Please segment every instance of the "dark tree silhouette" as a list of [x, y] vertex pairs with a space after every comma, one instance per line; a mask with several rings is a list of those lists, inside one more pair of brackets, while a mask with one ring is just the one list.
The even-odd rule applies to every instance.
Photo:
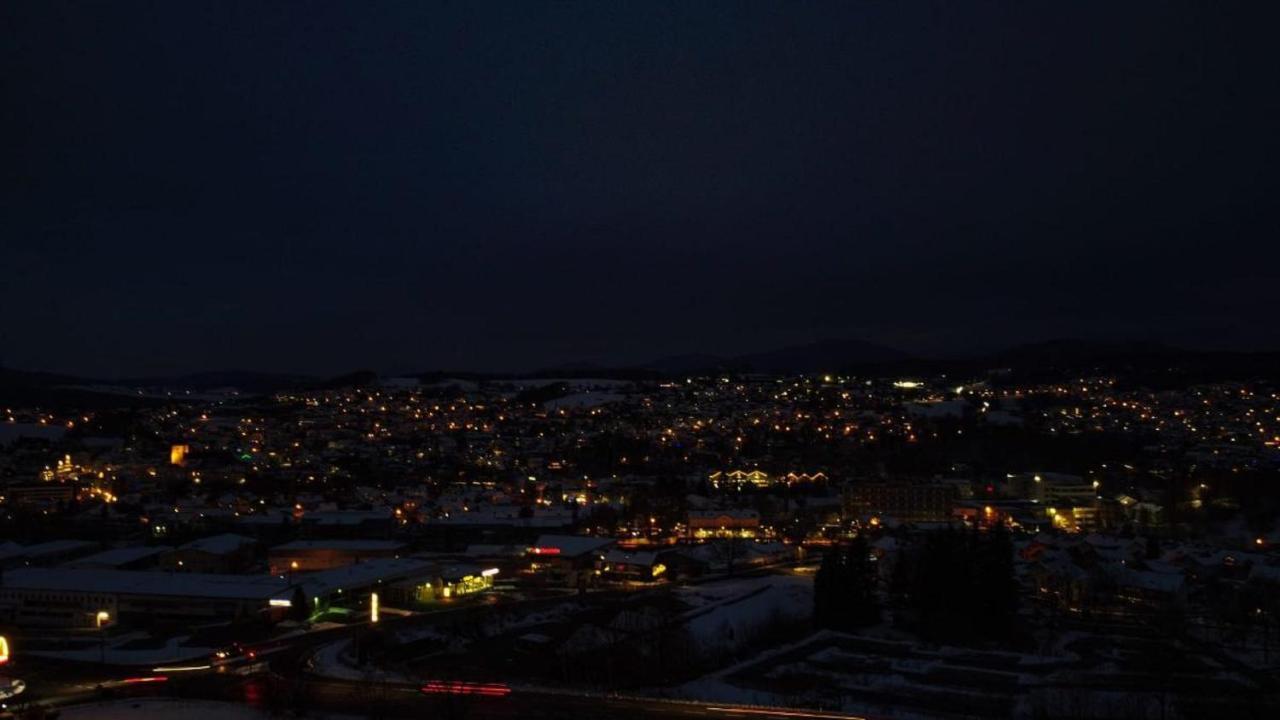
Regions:
[[858, 537], [848, 544], [833, 549], [826, 553], [815, 579], [814, 594], [814, 618], [817, 625], [821, 627], [847, 631], [873, 624], [879, 620], [879, 609], [876, 597], [876, 569], [870, 558], [869, 548], [864, 538]]

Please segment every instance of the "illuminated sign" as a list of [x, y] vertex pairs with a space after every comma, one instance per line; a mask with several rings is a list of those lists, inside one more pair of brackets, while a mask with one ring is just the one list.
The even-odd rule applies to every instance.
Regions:
[[500, 572], [498, 568], [490, 568], [482, 571], [481, 573], [482, 577], [491, 577], [496, 575]]
[[6, 637], [0, 635], [0, 665], [8, 662], [10, 658], [10, 650], [8, 641]]
[[535, 547], [531, 549], [535, 555], [558, 555], [562, 551], [557, 547]]
[[269, 605], [273, 607], [292, 607], [292, 603], [290, 599], [280, 598], [273, 598], [269, 600]]

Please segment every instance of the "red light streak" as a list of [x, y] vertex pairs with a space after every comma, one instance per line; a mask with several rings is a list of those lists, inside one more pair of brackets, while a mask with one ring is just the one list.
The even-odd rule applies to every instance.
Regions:
[[420, 688], [422, 693], [433, 694], [474, 695], [486, 697], [504, 697], [511, 694], [512, 690], [508, 685], [492, 683], [479, 683], [459, 681], [429, 681]]
[[159, 675], [160, 676], [137, 677], [124, 679], [122, 682], [126, 684], [151, 683], [158, 682], [165, 682], [169, 679], [167, 676]]

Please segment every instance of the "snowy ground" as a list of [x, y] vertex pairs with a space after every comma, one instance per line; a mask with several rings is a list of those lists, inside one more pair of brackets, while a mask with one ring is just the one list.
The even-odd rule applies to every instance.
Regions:
[[[209, 701], [184, 700], [164, 698], [147, 698], [149, 699], [128, 700], [72, 706], [60, 710], [59, 720], [170, 720], [174, 718], [185, 720], [266, 720], [273, 716], [241, 704]], [[349, 720], [351, 716], [333, 714], [307, 715], [314, 720]]]
[[362, 668], [356, 667], [351, 641], [347, 639], [334, 642], [324, 646], [312, 656], [311, 672], [319, 676], [336, 679], [356, 681], [370, 681], [394, 683], [413, 683], [414, 679], [400, 672], [378, 668], [372, 665]]
[[813, 575], [769, 575], [761, 577], [737, 579], [679, 588], [676, 596], [693, 608], [686, 616], [687, 626], [699, 647], [732, 650], [747, 641], [757, 629], [775, 621], [794, 622], [805, 620], [813, 614]]
[[157, 698], [92, 704], [68, 707], [60, 711], [60, 720], [167, 720], [171, 718], [182, 718], [186, 720], [262, 720], [268, 717], [266, 714], [240, 704], [205, 701], [189, 701]]

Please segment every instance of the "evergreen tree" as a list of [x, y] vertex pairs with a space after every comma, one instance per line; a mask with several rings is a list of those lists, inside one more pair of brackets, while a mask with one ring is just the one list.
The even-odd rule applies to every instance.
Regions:
[[876, 598], [876, 569], [869, 556], [869, 549], [864, 538], [857, 538], [848, 546], [832, 549], [826, 553], [815, 579], [814, 593], [815, 609], [814, 615], [817, 626], [847, 631], [873, 624], [879, 620], [879, 610]]

